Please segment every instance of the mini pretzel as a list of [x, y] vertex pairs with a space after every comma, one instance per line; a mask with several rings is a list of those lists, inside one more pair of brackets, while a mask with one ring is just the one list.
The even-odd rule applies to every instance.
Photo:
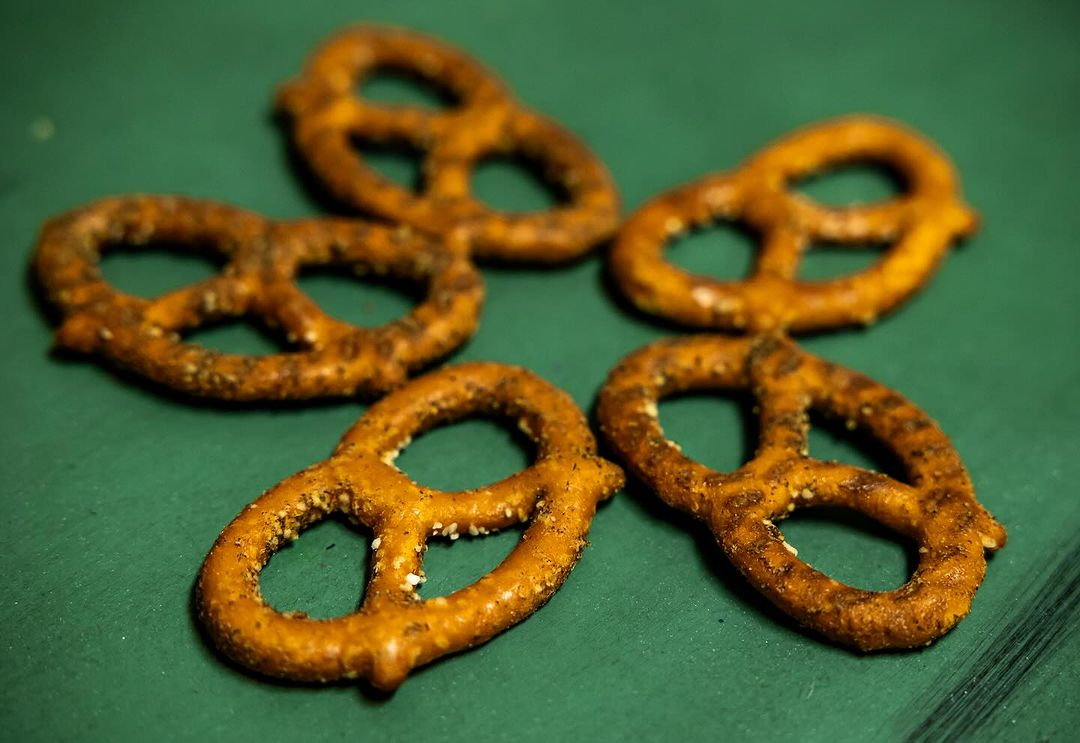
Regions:
[[[667, 503], [705, 521], [730, 560], [761, 593], [796, 620], [839, 643], [866, 651], [924, 645], [943, 635], [966, 615], [985, 572], [985, 553], [1004, 546], [1007, 532], [975, 500], [972, 484], [960, 458], [938, 426], [911, 402], [868, 378], [811, 356], [783, 337], [768, 335], [749, 339], [702, 336], [655, 343], [630, 355], [612, 372], [599, 397], [598, 416], [605, 435], [625, 463]], [[860, 512], [919, 544], [919, 564], [909, 581], [895, 591], [875, 592], [852, 588], [827, 577], [799, 559], [774, 523], [799, 508], [820, 505], [843, 506]], [[682, 455], [678, 446], [665, 438], [657, 417], [658, 400], [687, 390], [749, 389], [760, 404], [761, 437], [754, 458], [732, 473], [719, 473]], [[911, 484], [845, 464], [817, 461], [807, 456], [808, 410], [812, 408], [836, 415], [888, 445], [905, 465]]]
[[[495, 75], [457, 49], [421, 35], [395, 29], [359, 25], [331, 37], [308, 62], [303, 76], [282, 88], [277, 105], [292, 118], [295, 146], [310, 168], [338, 199], [361, 211], [440, 235], [458, 229], [466, 234], [476, 257], [537, 262], [558, 262], [573, 259], [615, 232], [619, 208], [616, 189], [605, 167], [578, 139], [554, 122], [520, 106]], [[547, 211], [519, 214], [496, 211], [480, 203], [471, 194], [470, 177], [475, 163], [488, 156], [517, 154], [539, 165], [549, 180], [566, 191], [567, 203]], [[383, 68], [404, 71], [449, 91], [458, 103], [445, 111], [431, 112], [412, 106], [374, 104], [357, 97], [355, 91], [361, 81]], [[384, 178], [366, 164], [351, 142], [357, 139], [375, 143], [404, 145], [425, 153], [423, 190], [416, 194]]]
[[[55, 339], [60, 347], [99, 355], [119, 367], [169, 387], [197, 396], [234, 400], [293, 399], [383, 392], [403, 382], [407, 373], [450, 352], [470, 337], [476, 327], [484, 290], [480, 278], [461, 250], [450, 251], [431, 239], [354, 220], [268, 221], [253, 213], [217, 203], [177, 197], [131, 196], [101, 200], [53, 219], [44, 226], [35, 257], [37, 275], [50, 300], [64, 317]], [[377, 328], [356, 327], [327, 316], [293, 283], [298, 271], [305, 266], [332, 266], [426, 282], [427, 298], [402, 319]], [[103, 248], [116, 243], [140, 245], [157, 239], [212, 250], [228, 261], [220, 275], [148, 300], [119, 292], [104, 281], [97, 265]], [[251, 316], [271, 327], [281, 327], [299, 351], [261, 356], [228, 355], [180, 340], [180, 334], [220, 318]]]
[[[545, 603], [561, 585], [580, 556], [597, 503], [623, 485], [622, 470], [595, 455], [595, 442], [582, 414], [568, 396], [523, 368], [489, 363], [476, 363], [445, 368], [410, 382], [372, 406], [345, 435], [332, 457], [283, 481], [242, 511], [219, 537], [203, 565], [197, 584], [198, 613], [220, 649], [243, 665], [270, 676], [319, 681], [362, 677], [383, 690], [397, 688], [412, 668], [481, 643], [522, 620]], [[280, 613], [266, 604], [260, 593], [259, 574], [276, 550], [331, 512], [342, 512], [374, 531], [372, 571], [360, 610], [332, 620], [315, 620], [296, 612]], [[445, 492], [417, 485], [393, 465], [394, 459], [413, 436], [440, 424], [477, 414], [511, 418], [538, 446], [533, 465], [491, 486], [462, 492]], [[444, 597], [421, 600], [415, 589], [423, 581], [422, 556], [430, 538], [484, 534], [529, 520], [520, 542], [502, 563], [475, 583]]]
[[[761, 331], [782, 328], [791, 331], [811, 331], [858, 323], [868, 324], [906, 299], [926, 282], [954, 240], [973, 233], [978, 217], [959, 199], [956, 175], [947, 158], [929, 141], [893, 122], [863, 116], [833, 120], [803, 129], [769, 146], [732, 172], [711, 175], [658, 196], [633, 213], [621, 230], [610, 256], [610, 268], [621, 291], [642, 311], [690, 326], [719, 329]], [[664, 245], [681, 234], [721, 219], [741, 221], [757, 233], [761, 245], [752, 275], [741, 281], [720, 281], [686, 272], [663, 260]], [[892, 166], [907, 182], [908, 192], [896, 199], [863, 206], [828, 208], [789, 190], [790, 182], [835, 165], [866, 161]], [[841, 244], [892, 243], [876, 264], [859, 273], [823, 281], [803, 281], [796, 278], [803, 255], [814, 240]]]

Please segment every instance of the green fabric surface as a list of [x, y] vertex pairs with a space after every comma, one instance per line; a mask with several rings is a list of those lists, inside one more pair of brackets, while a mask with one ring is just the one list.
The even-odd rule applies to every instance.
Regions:
[[[19, 740], [230, 739], [367, 740], [769, 739], [782, 741], [936, 739], [1069, 740], [1080, 722], [1077, 585], [1080, 460], [1080, 226], [1075, 169], [1080, 160], [1080, 5], [1071, 2], [721, 3], [433, 2], [87, 2], [4, 3], [0, 11], [0, 148], [0, 309], [7, 325], [0, 370], [2, 468], [0, 738]], [[858, 111], [892, 116], [928, 135], [951, 155], [983, 228], [949, 257], [926, 290], [876, 326], [805, 338], [802, 346], [898, 390], [937, 419], [966, 461], [980, 500], [1009, 529], [1010, 544], [992, 560], [970, 616], [944, 639], [921, 651], [859, 656], [797, 630], [744, 584], [706, 534], [635, 483], [599, 509], [582, 562], [546, 608], [489, 643], [417, 671], [391, 698], [364, 694], [356, 685], [306, 686], [263, 681], [223, 662], [204, 641], [191, 611], [191, 588], [202, 558], [223, 525], [266, 488], [327, 455], [364, 406], [354, 401], [268, 408], [190, 404], [83, 360], [50, 355], [50, 323], [36, 299], [26, 270], [39, 225], [49, 216], [112, 193], [176, 193], [218, 199], [279, 218], [324, 214], [327, 206], [297, 172], [269, 110], [270, 96], [326, 34], [361, 19], [422, 29], [460, 46], [498, 72], [523, 102], [560, 121], [586, 141], [612, 171], [628, 211], [671, 186], [735, 164], [774, 138], [809, 122]], [[681, 332], [627, 311], [607, 288], [599, 254], [571, 266], [543, 269], [482, 266], [488, 294], [479, 331], [450, 361], [489, 360], [525, 365], [567, 391], [586, 410], [615, 361], [652, 340]], [[272, 604], [328, 617], [353, 609], [361, 594], [368, 536], [330, 520], [275, 557], [263, 577]], [[907, 547], [866, 522], [839, 514], [807, 514], [782, 525], [801, 556], [841, 579], [873, 589], [897, 586], [910, 569]], [[401, 467], [419, 481], [448, 489], [484, 484], [521, 468], [530, 455], [499, 425], [470, 421], [425, 434], [402, 454]], [[664, 402], [664, 427], [694, 458], [730, 470], [746, 455], [744, 412], [726, 398], [702, 395]], [[515, 543], [510, 533], [431, 548], [425, 596], [452, 591], [495, 565]], [[315, 274], [306, 286], [329, 311], [356, 322], [383, 322], [410, 305], [400, 290]], [[214, 269], [195, 258], [127, 253], [106, 260], [109, 278], [137, 292], [190, 283]], [[673, 247], [672, 260], [697, 270], [732, 276], [753, 254], [739, 233], [718, 228]], [[506, 165], [492, 165], [476, 177], [480, 195], [507, 209], [546, 203], [546, 191]], [[838, 201], [886, 196], [893, 187], [877, 174], [855, 171], [806, 185], [819, 198]], [[812, 454], [875, 466], [876, 453], [828, 427], [813, 433]], [[239, 325], [199, 333], [206, 345], [258, 353], [273, 348], [274, 340]], [[819, 253], [807, 276], [856, 270], [872, 257]], [[412, 165], [383, 154], [380, 167], [407, 180]], [[371, 94], [411, 97], [389, 81]]]

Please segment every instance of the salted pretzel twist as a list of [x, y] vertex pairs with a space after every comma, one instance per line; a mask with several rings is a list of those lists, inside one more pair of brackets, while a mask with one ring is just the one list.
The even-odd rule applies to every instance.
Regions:
[[[356, 220], [321, 219], [280, 222], [216, 202], [169, 196], [127, 196], [101, 200], [50, 220], [44, 225], [35, 254], [36, 277], [64, 319], [56, 335], [57, 346], [102, 356], [119, 367], [188, 394], [228, 400], [298, 399], [383, 392], [401, 383], [409, 372], [441, 357], [465, 342], [475, 330], [484, 292], [479, 276], [463, 252], [446, 248], [436, 239]], [[340, 267], [360, 273], [389, 275], [426, 284], [426, 299], [403, 318], [377, 328], [357, 327], [329, 317], [294, 284], [298, 270], [310, 266]], [[102, 251], [115, 244], [138, 246], [158, 240], [216, 253], [227, 262], [219, 275], [148, 300], [126, 294], [104, 282], [98, 264]], [[225, 354], [182, 340], [182, 334], [219, 319], [242, 316], [282, 329], [297, 351], [260, 356]]]
[[[313, 173], [337, 198], [361, 212], [405, 224], [433, 234], [462, 232], [476, 258], [551, 263], [574, 259], [614, 233], [620, 216], [616, 188], [605, 167], [580, 141], [559, 124], [520, 105], [494, 74], [460, 50], [434, 39], [408, 31], [376, 26], [355, 26], [333, 35], [313, 54], [301, 76], [281, 88], [277, 107], [291, 119], [294, 146]], [[495, 211], [472, 196], [470, 181], [473, 166], [488, 156], [518, 155], [536, 164], [549, 182], [565, 191], [566, 203], [534, 214]], [[421, 78], [448, 92], [456, 101], [446, 110], [429, 111], [417, 106], [378, 104], [357, 96], [359, 83], [381, 70], [393, 70]], [[358, 140], [370, 143], [403, 145], [423, 153], [423, 186], [417, 194], [383, 177], [367, 165], [353, 143]]]
[[[931, 142], [895, 122], [867, 116], [854, 116], [812, 125], [771, 144], [731, 172], [710, 175], [657, 196], [635, 211], [623, 226], [609, 256], [609, 266], [618, 288], [642, 311], [693, 327], [757, 332], [778, 329], [803, 332], [870, 323], [917, 291], [929, 278], [952, 243], [977, 229], [977, 215], [960, 200], [956, 175], [948, 159]], [[740, 221], [755, 232], [761, 244], [751, 276], [741, 281], [721, 281], [684, 271], [663, 259], [664, 246], [687, 231], [701, 228], [719, 220]], [[793, 182], [831, 166], [868, 161], [892, 168], [905, 182], [908, 190], [898, 198], [871, 204], [831, 209], [789, 189]], [[803, 256], [815, 241], [844, 245], [890, 244], [878, 261], [862, 272], [822, 281], [799, 280], [798, 271]]]
[[[581, 554], [597, 503], [623, 486], [622, 470], [595, 454], [595, 441], [582, 414], [570, 397], [523, 368], [490, 363], [474, 363], [445, 368], [413, 380], [373, 405], [345, 435], [331, 457], [283, 481], [242, 511], [221, 534], [204, 562], [197, 584], [198, 613], [217, 646], [241, 664], [267, 675], [315, 681], [362, 677], [384, 690], [398, 687], [412, 668], [480, 643], [520, 621], [544, 604], [564, 581]], [[264, 602], [259, 589], [259, 574], [274, 552], [331, 512], [340, 512], [373, 529], [374, 562], [359, 611], [327, 621], [275, 610]], [[417, 485], [394, 466], [394, 459], [412, 437], [437, 425], [479, 413], [513, 420], [537, 445], [536, 461], [524, 470], [487, 487], [460, 492], [445, 492]], [[421, 559], [430, 538], [485, 534], [525, 521], [529, 523], [519, 543], [503, 562], [475, 583], [444, 597], [421, 600], [415, 589], [424, 579]]]
[[[599, 396], [598, 415], [603, 433], [625, 464], [668, 504], [691, 514], [706, 523], [729, 559], [756, 589], [796, 620], [839, 643], [865, 650], [917, 647], [940, 637], [966, 615], [985, 572], [985, 553], [1004, 546], [1007, 533], [975, 499], [971, 481], [957, 452], [937, 425], [908, 400], [868, 378], [812, 356], [782, 336], [769, 334], [752, 338], [701, 336], [657, 342], [628, 356], [611, 373]], [[919, 565], [909, 580], [897, 590], [878, 592], [857, 589], [833, 580], [797, 558], [775, 523], [796, 509], [821, 505], [843, 506], [860, 512], [919, 544]], [[761, 437], [754, 458], [732, 473], [719, 473], [689, 458], [664, 436], [658, 419], [657, 402], [667, 396], [691, 390], [734, 390], [750, 390], [760, 406]], [[907, 470], [908, 483], [848, 465], [811, 459], [807, 453], [808, 412], [811, 408], [836, 416], [868, 432], [895, 452]]]

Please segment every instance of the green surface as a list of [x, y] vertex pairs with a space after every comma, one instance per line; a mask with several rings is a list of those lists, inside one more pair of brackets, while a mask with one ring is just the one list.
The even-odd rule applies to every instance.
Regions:
[[[372, 740], [763, 739], [786, 741], [900, 739], [919, 729], [929, 737], [1069, 741], [1080, 721], [1075, 570], [1080, 478], [1080, 226], [1075, 171], [1080, 158], [1080, 5], [1068, 2], [860, 2], [703, 4], [540, 2], [200, 2], [5, 2], [0, 10], [0, 148], [1, 308], [8, 324], [0, 371], [3, 483], [0, 737], [17, 740], [227, 739]], [[938, 141], [957, 163], [966, 195], [985, 219], [980, 233], [950, 256], [928, 290], [876, 327], [806, 339], [806, 348], [897, 388], [936, 418], [965, 457], [981, 500], [1010, 530], [1010, 545], [992, 561], [971, 615], [949, 636], [924, 651], [863, 657], [833, 647], [793, 629], [740, 582], [705, 535], [633, 484], [600, 510], [586, 555], [563, 589], [536, 616], [480, 648], [418, 671], [391, 699], [364, 696], [355, 686], [307, 687], [263, 682], [224, 663], [203, 643], [191, 612], [190, 589], [202, 558], [222, 526], [265, 488], [327, 455], [363, 407], [355, 402], [241, 411], [182, 403], [87, 363], [48, 356], [49, 326], [25, 279], [37, 226], [50, 215], [111, 193], [170, 192], [220, 199], [276, 217], [311, 216], [326, 209], [293, 169], [268, 109], [273, 86], [295, 73], [313, 45], [337, 27], [364, 18], [427, 30], [466, 48], [501, 74], [524, 102], [566, 123], [607, 162], [630, 209], [669, 186], [736, 163], [774, 137], [821, 118], [862, 111], [896, 117]], [[604, 288], [600, 258], [548, 270], [483, 267], [489, 295], [478, 334], [453, 360], [489, 359], [527, 365], [589, 407], [608, 370], [626, 353], [673, 331], [624, 311]], [[274, 604], [329, 616], [350, 610], [360, 598], [368, 536], [333, 521], [313, 529], [271, 563], [264, 582]], [[785, 530], [806, 559], [857, 585], [885, 588], [904, 580], [908, 550], [865, 523], [836, 514], [795, 518]], [[471, 421], [421, 438], [401, 456], [402, 467], [420, 481], [451, 487], [480, 484], [519, 468], [528, 456], [500, 427]], [[718, 466], [735, 466], [746, 450], [739, 409], [721, 398], [697, 397], [666, 402], [662, 421], [690, 453]], [[512, 534], [432, 549], [426, 596], [453, 590], [496, 563], [512, 546]], [[408, 294], [316, 275], [312, 290], [335, 315], [375, 323], [407, 306]], [[118, 253], [106, 269], [145, 292], [201, 275], [199, 261]], [[544, 203], [547, 191], [494, 163], [476, 178], [481, 196], [505, 207]], [[892, 188], [876, 175], [856, 172], [805, 184], [806, 191], [829, 200], [874, 199]], [[208, 345], [265, 352], [277, 342], [241, 325], [199, 333]], [[877, 454], [841, 436], [815, 432], [814, 454], [874, 465]], [[698, 270], [735, 271], [743, 257], [713, 261], [705, 243], [673, 249]], [[806, 275], [826, 276], [859, 268], [825, 249]], [[388, 80], [371, 90], [392, 99], [409, 93]], [[739, 235], [717, 230], [717, 244], [739, 252]], [[408, 179], [409, 161], [384, 163]]]

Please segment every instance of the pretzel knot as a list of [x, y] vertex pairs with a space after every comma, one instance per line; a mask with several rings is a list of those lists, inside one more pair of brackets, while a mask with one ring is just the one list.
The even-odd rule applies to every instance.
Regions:
[[[310, 59], [302, 76], [282, 87], [277, 104], [292, 120], [295, 147], [312, 171], [337, 198], [360, 211], [436, 234], [461, 230], [477, 257], [513, 261], [556, 262], [574, 259], [616, 231], [619, 209], [616, 188], [605, 167], [579, 140], [555, 122], [521, 106], [494, 74], [459, 50], [426, 36], [390, 28], [358, 25], [332, 36]], [[474, 166], [485, 157], [517, 155], [537, 165], [548, 181], [563, 191], [566, 203], [549, 210], [532, 213], [501, 213], [482, 204], [471, 194], [470, 177]], [[382, 70], [400, 71], [433, 84], [455, 99], [449, 108], [437, 112], [414, 106], [376, 104], [359, 98], [355, 90], [362, 81]], [[387, 180], [365, 163], [353, 144], [357, 141], [402, 146], [424, 153], [424, 184], [418, 194]]]
[[[767, 147], [732, 172], [709, 175], [652, 199], [628, 218], [610, 254], [610, 268], [621, 291], [642, 311], [690, 326], [734, 330], [765, 331], [780, 328], [796, 331], [811, 331], [858, 323], [868, 324], [903, 301], [927, 281], [954, 240], [974, 232], [978, 217], [959, 199], [956, 173], [943, 153], [916, 133], [887, 120], [863, 116], [835, 120], [805, 128]], [[684, 271], [665, 261], [661, 252], [670, 240], [721, 219], [740, 221], [757, 234], [760, 246], [752, 276], [740, 281], [719, 281]], [[895, 170], [907, 184], [907, 192], [896, 199], [860, 206], [830, 209], [789, 190], [792, 182], [826, 168], [853, 162], [876, 162]], [[802, 257], [814, 241], [845, 245], [891, 244], [874, 266], [859, 273], [823, 281], [802, 281], [797, 276]]]
[[[483, 642], [525, 618], [546, 602], [565, 579], [581, 554], [597, 504], [623, 485], [622, 470], [595, 455], [595, 442], [581, 412], [568, 396], [523, 368], [489, 363], [476, 363], [445, 368], [417, 379], [374, 404], [345, 435], [332, 457], [295, 475], [266, 492], [225, 528], [205, 560], [197, 585], [199, 614], [219, 648], [243, 665], [268, 675], [318, 681], [363, 677], [385, 690], [397, 687], [412, 668]], [[281, 613], [266, 605], [259, 590], [259, 574], [276, 550], [331, 512], [342, 512], [373, 530], [374, 559], [362, 605], [357, 612], [329, 620], [314, 620], [294, 612]], [[477, 414], [511, 418], [537, 445], [537, 457], [530, 467], [491, 486], [462, 492], [445, 492], [417, 485], [393, 465], [394, 459], [413, 436], [439, 424]], [[420, 600], [415, 589], [424, 579], [421, 560], [429, 538], [485, 534], [528, 520], [522, 539], [500, 565], [473, 584], [444, 597]]]
[[[971, 481], [956, 451], [936, 424], [909, 401], [866, 377], [813, 357], [779, 335], [744, 339], [704, 336], [655, 343], [627, 357], [611, 374], [600, 394], [598, 414], [605, 436], [633, 471], [669, 504], [704, 520], [733, 564], [769, 600], [798, 621], [837, 642], [867, 651], [922, 646], [941, 636], [965, 616], [986, 569], [984, 551], [998, 550], [1006, 541], [1006, 531], [976, 502]], [[919, 544], [919, 564], [909, 581], [895, 591], [863, 591], [837, 582], [799, 560], [774, 523], [798, 508], [822, 505], [843, 506], [860, 512]], [[754, 458], [732, 473], [718, 473], [682, 455], [677, 445], [665, 439], [657, 417], [657, 402], [664, 397], [689, 390], [750, 389], [760, 405], [761, 438]], [[838, 416], [887, 444], [905, 466], [911, 484], [847, 465], [807, 457], [808, 410], [812, 408]]]
[[[102, 200], [50, 220], [43, 228], [35, 256], [37, 278], [64, 318], [56, 337], [58, 346], [103, 356], [117, 366], [188, 394], [231, 400], [288, 399], [381, 392], [400, 384], [409, 372], [450, 352], [472, 336], [484, 295], [482, 281], [462, 251], [449, 250], [432, 239], [355, 220], [309, 220], [275, 223], [252, 213], [218, 203], [177, 197], [129, 196]], [[427, 298], [402, 319], [377, 328], [356, 327], [329, 317], [293, 283], [299, 269], [312, 266], [328, 266], [397, 277], [427, 284]], [[142, 299], [115, 290], [102, 279], [98, 264], [103, 249], [115, 244], [141, 245], [153, 241], [168, 241], [186, 247], [211, 250], [227, 262], [221, 274], [152, 299]], [[207, 323], [238, 316], [252, 317], [270, 327], [281, 327], [298, 351], [262, 356], [227, 355], [181, 340], [181, 335]]]

